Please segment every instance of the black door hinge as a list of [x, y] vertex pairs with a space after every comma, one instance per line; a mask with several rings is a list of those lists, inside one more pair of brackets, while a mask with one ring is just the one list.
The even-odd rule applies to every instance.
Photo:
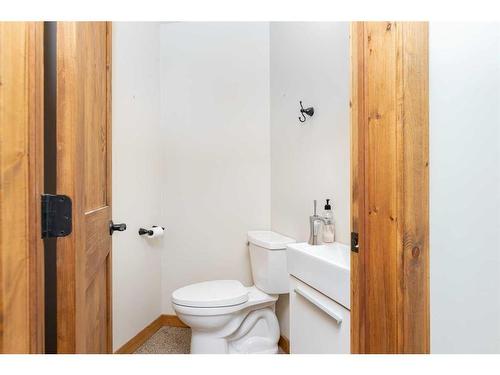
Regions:
[[65, 195], [42, 194], [41, 199], [41, 213], [42, 217], [41, 221], [42, 229], [41, 227], [42, 238], [61, 237], [69, 235], [72, 231], [72, 203], [70, 198]]
[[358, 233], [354, 232], [351, 232], [351, 251], [356, 252], [356, 254], [359, 250], [359, 237]]

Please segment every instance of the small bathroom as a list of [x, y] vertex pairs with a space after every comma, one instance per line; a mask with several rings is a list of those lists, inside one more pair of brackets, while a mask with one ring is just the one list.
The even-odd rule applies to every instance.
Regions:
[[[284, 22], [182, 22], [64, 21], [0, 22], [0, 354], [433, 354], [500, 353], [500, 108], [500, 24], [487, 22], [379, 21], [295, 22]], [[221, 356], [228, 360], [252, 361], [251, 356]], [[259, 356], [278, 362], [291, 356]], [[158, 357], [134, 355], [133, 360]]]
[[[118, 352], [159, 353], [265, 353], [349, 353], [350, 155], [349, 115], [350, 61], [349, 43], [350, 27], [348, 22], [169, 22], [123, 23], [113, 23], [112, 65], [113, 159], [113, 219], [127, 223], [128, 230], [113, 236], [113, 350]], [[325, 256], [336, 257], [343, 291], [331, 286], [329, 280], [321, 280], [321, 264], [298, 268], [296, 278], [288, 274], [297, 264], [309, 261], [297, 246], [295, 258], [287, 260], [287, 244], [309, 242]], [[157, 332], [145, 342], [136, 342], [132, 339], [152, 322]], [[228, 316], [231, 323], [226, 322], [210, 334], [211, 316]], [[147, 232], [154, 226], [163, 228], [151, 238]], [[185, 324], [200, 332], [192, 337]], [[315, 330], [320, 335], [313, 340], [307, 331]], [[144, 228], [147, 234], [139, 235], [136, 228]]]

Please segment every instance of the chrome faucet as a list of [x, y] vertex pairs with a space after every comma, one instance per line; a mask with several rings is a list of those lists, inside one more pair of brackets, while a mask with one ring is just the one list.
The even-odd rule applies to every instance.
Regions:
[[319, 238], [321, 225], [323, 224], [327, 224], [327, 221], [322, 217], [318, 215], [317, 214], [317, 202], [318, 201], [314, 200], [314, 214], [309, 218], [310, 222], [310, 237], [308, 243], [310, 245], [318, 245], [322, 244]]

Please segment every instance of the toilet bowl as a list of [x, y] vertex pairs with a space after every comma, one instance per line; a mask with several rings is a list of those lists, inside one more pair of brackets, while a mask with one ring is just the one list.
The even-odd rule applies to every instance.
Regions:
[[176, 290], [172, 294], [172, 305], [179, 319], [191, 328], [191, 354], [212, 353], [277, 353], [280, 334], [279, 324], [275, 312], [275, 305], [279, 294], [288, 293], [288, 274], [286, 268], [286, 245], [295, 241], [279, 234], [267, 231], [253, 231], [248, 233], [249, 247], [252, 270], [255, 286], [246, 287], [236, 280], [213, 280], [189, 285]]

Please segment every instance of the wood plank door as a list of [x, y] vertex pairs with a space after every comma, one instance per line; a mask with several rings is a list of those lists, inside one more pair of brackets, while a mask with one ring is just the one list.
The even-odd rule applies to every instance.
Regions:
[[111, 237], [109, 231], [109, 223], [111, 219], [111, 121], [110, 110], [111, 96], [110, 73], [111, 49], [111, 24], [104, 22], [58, 22], [56, 27], [57, 39], [56, 59], [57, 71], [57, 192], [71, 197], [73, 206], [73, 230], [72, 235], [58, 239], [57, 248], [57, 353], [112, 353], [111, 302]]
[[0, 353], [44, 353], [44, 341], [43, 246], [41, 235], [40, 198], [43, 186], [43, 24], [39, 22], [0, 22]]
[[356, 353], [429, 353], [429, 249], [428, 206], [428, 24], [424, 22], [355, 22], [351, 29], [351, 60], [352, 71], [351, 96], [352, 206], [352, 231], [359, 234], [359, 250], [351, 255], [351, 352]]

